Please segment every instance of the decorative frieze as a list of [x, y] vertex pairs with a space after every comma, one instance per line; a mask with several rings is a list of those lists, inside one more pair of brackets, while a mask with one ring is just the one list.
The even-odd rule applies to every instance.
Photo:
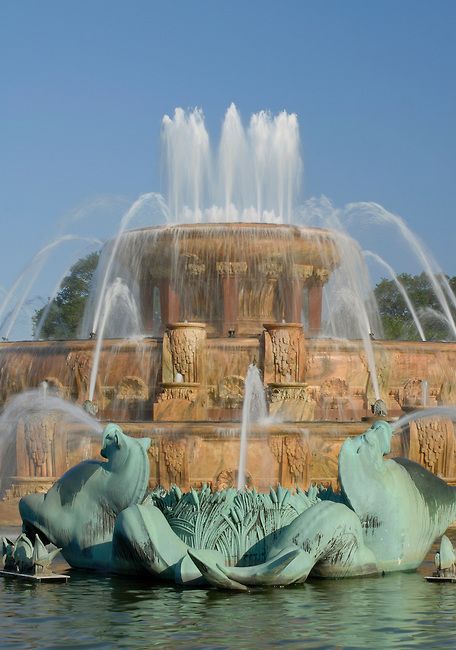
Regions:
[[225, 261], [216, 262], [216, 267], [217, 273], [221, 276], [230, 276], [243, 274], [247, 272], [247, 262], [237, 262]]

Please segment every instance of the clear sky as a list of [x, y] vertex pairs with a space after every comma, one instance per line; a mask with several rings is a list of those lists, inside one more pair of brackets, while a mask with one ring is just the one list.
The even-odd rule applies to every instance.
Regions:
[[[216, 140], [226, 107], [234, 100], [246, 120], [252, 112], [263, 108], [296, 112], [300, 122], [305, 171], [304, 197], [326, 194], [339, 206], [352, 201], [376, 201], [404, 217], [414, 232], [426, 243], [449, 275], [456, 274], [455, 238], [456, 86], [456, 1], [365, 0], [193, 1], [113, 0], [0, 0], [0, 219], [0, 285], [7, 288], [34, 253], [58, 233], [61, 220], [97, 197], [124, 197], [128, 203], [144, 192], [160, 190], [159, 139], [161, 117], [178, 106], [203, 108], [209, 130]], [[114, 233], [121, 207], [110, 198], [107, 208], [90, 213], [82, 223], [66, 225], [63, 230], [107, 237]], [[399, 248], [394, 265], [399, 272], [418, 270], [399, 245], [394, 231], [376, 234]], [[65, 247], [56, 250], [56, 266], [69, 261]]]

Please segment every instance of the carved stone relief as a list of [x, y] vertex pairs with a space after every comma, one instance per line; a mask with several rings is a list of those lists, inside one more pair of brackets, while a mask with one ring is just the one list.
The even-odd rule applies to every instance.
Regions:
[[178, 440], [166, 439], [162, 441], [161, 448], [167, 472], [168, 481], [169, 485], [174, 484], [181, 486], [187, 485], [188, 481], [188, 473], [186, 465], [186, 440]]
[[81, 402], [88, 398], [88, 394], [91, 366], [91, 359], [89, 355], [80, 351], [69, 352], [66, 359], [66, 363], [71, 372], [71, 381], [72, 385], [71, 392], [72, 396], [76, 401]]
[[123, 400], [133, 401], [148, 400], [148, 388], [143, 379], [139, 377], [131, 376], [126, 376], [118, 383], [115, 395], [116, 399]]
[[305, 353], [303, 329], [301, 325], [292, 326], [283, 324], [285, 325], [265, 325], [264, 343], [265, 347], [265, 383], [298, 383], [304, 381], [305, 369]]
[[204, 347], [206, 336], [205, 326], [198, 324], [180, 324], [168, 328], [163, 339], [163, 383], [170, 383], [175, 382], [177, 376], [181, 376], [183, 381], [187, 383], [199, 383], [203, 380], [204, 368]]
[[52, 414], [30, 416], [19, 420], [16, 432], [17, 475], [23, 478], [49, 478], [58, 476], [66, 470], [66, 435], [57, 425], [57, 416]]
[[296, 435], [284, 436], [275, 436], [273, 435], [269, 437], [269, 444], [271, 451], [278, 463], [279, 469], [278, 482], [285, 487], [297, 485], [307, 487], [310, 479], [310, 464], [311, 454], [308, 441], [304, 437]]
[[410, 423], [409, 427], [410, 443], [410, 455], [411, 459], [422, 464], [425, 468], [442, 477], [449, 478], [453, 478], [455, 473], [454, 460], [454, 426], [451, 420], [424, 418]]

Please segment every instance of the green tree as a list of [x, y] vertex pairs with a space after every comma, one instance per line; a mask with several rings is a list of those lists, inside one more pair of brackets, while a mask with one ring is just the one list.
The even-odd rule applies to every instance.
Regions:
[[[406, 291], [414, 308], [418, 315], [427, 339], [432, 340], [447, 340], [451, 335], [451, 330], [443, 315], [442, 309], [429, 280], [424, 272], [418, 275], [400, 274], [397, 278]], [[411, 314], [394, 280], [383, 279], [375, 286], [375, 294], [381, 316], [385, 339], [419, 340], [419, 335]], [[456, 276], [450, 278], [446, 276], [452, 290], [456, 292]], [[456, 317], [456, 312], [450, 300], [448, 300], [453, 316]], [[438, 279], [441, 285], [443, 279]]]
[[72, 266], [68, 275], [64, 278], [60, 290], [50, 304], [36, 311], [32, 319], [35, 332], [46, 310], [47, 312], [39, 334], [40, 338], [47, 339], [66, 339], [75, 338], [78, 326], [83, 314], [85, 305], [90, 289], [92, 278], [99, 259], [99, 252], [94, 252], [80, 259]]

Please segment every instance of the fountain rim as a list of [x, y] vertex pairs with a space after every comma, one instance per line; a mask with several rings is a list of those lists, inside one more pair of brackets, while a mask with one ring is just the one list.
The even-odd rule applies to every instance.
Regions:
[[[177, 231], [192, 232], [204, 231], [205, 236], [213, 234], [218, 234], [222, 231], [244, 231], [248, 230], [259, 231], [275, 230], [278, 231], [293, 232], [300, 235], [307, 233], [310, 234], [318, 234], [331, 236], [336, 236], [338, 232], [334, 229], [330, 229], [311, 226], [302, 226], [298, 224], [293, 224], [261, 222], [201, 222], [199, 223], [173, 223], [156, 225], [130, 229], [126, 230], [122, 233], [122, 237], [130, 234], [143, 233], [153, 233], [157, 232], [170, 233]], [[115, 240], [112, 237], [107, 243]]]

